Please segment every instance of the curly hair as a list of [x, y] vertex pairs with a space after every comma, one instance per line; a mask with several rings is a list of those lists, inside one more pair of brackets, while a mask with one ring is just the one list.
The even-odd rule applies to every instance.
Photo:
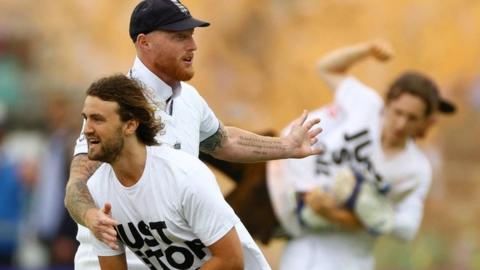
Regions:
[[122, 74], [117, 74], [102, 78], [92, 83], [85, 94], [88, 96], [94, 96], [106, 101], [115, 101], [119, 106], [118, 113], [122, 122], [134, 119], [139, 122], [136, 132], [138, 139], [146, 145], [159, 145], [155, 138], [157, 133], [163, 130], [165, 124], [155, 118], [155, 104], [145, 89], [142, 83], [134, 79], [132, 79]]

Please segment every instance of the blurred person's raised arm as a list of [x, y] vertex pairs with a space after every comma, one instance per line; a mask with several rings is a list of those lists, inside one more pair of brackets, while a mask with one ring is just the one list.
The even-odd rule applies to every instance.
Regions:
[[320, 58], [317, 64], [317, 70], [321, 78], [327, 85], [333, 91], [337, 89], [339, 85], [347, 76], [347, 72], [350, 67], [358, 62], [370, 57], [372, 57], [379, 61], [387, 61], [393, 56], [393, 50], [391, 46], [388, 42], [381, 40], [375, 40], [340, 48], [331, 52]]

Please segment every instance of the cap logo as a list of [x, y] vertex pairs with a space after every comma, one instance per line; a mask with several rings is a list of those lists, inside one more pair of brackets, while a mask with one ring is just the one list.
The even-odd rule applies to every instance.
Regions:
[[181, 1], [175, 0], [169, 0], [173, 3], [180, 9], [180, 11], [186, 14], [190, 13], [189, 12], [187, 8], [181, 3], [179, 2]]

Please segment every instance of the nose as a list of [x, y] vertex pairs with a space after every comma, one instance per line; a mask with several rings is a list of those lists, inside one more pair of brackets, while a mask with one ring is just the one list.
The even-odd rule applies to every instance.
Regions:
[[87, 134], [91, 134], [93, 133], [93, 129], [90, 124], [88, 120], [85, 120], [84, 122], [83, 129], [83, 133], [87, 135]]
[[408, 120], [407, 117], [402, 116], [398, 118], [396, 122], [396, 126], [397, 130], [404, 130], [406, 128]]
[[189, 40], [188, 41], [187, 48], [189, 51], [193, 51], [197, 50], [197, 46], [195, 41], [193, 37], [194, 36], [190, 36]]

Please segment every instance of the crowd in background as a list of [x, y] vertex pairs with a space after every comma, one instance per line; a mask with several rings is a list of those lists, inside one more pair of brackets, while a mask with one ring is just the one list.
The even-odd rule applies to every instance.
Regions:
[[[30, 95], [23, 84], [27, 69], [24, 51], [17, 50], [14, 46], [19, 44], [6, 39], [0, 39], [0, 186], [0, 266], [15, 266], [38, 269], [42, 267], [51, 266], [67, 267], [72, 265], [77, 244], [75, 240], [76, 227], [63, 206], [64, 190], [69, 168], [74, 140], [78, 134], [78, 117], [72, 116], [75, 114], [72, 97], [61, 91], [50, 91], [37, 95]], [[38, 99], [37, 106], [25, 106], [27, 99]]]

